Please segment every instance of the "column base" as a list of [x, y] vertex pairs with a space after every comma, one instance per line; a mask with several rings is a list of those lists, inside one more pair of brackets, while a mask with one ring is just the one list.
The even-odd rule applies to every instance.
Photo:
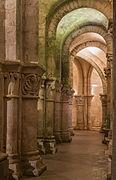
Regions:
[[57, 150], [56, 147], [56, 142], [54, 136], [52, 137], [46, 137], [44, 138], [44, 142], [45, 154], [55, 154]]
[[8, 164], [7, 155], [3, 153], [0, 152], [0, 179], [3, 180], [7, 180], [8, 178]]
[[55, 131], [54, 133], [56, 142], [57, 144], [62, 143], [61, 132], [62, 131]]
[[62, 134], [61, 135], [62, 139], [62, 143], [68, 143], [72, 141], [72, 138], [69, 131], [63, 131], [61, 132]]
[[44, 141], [43, 137], [38, 137], [37, 140], [37, 144], [39, 152], [40, 155], [44, 155], [45, 153]]
[[46, 165], [44, 165], [40, 156], [38, 150], [37, 151], [29, 152], [24, 155], [23, 153], [22, 163], [23, 175], [26, 176], [40, 176], [46, 169]]
[[69, 131], [70, 132], [70, 136], [74, 136], [73, 128], [69, 128], [68, 132]]
[[22, 175], [21, 170], [19, 156], [16, 154], [10, 154], [9, 156], [8, 154], [9, 166], [9, 174], [10, 178], [8, 179], [10, 179], [13, 180], [11, 179], [19, 180]]
[[84, 130], [84, 128], [82, 127], [76, 126], [75, 125], [74, 130]]

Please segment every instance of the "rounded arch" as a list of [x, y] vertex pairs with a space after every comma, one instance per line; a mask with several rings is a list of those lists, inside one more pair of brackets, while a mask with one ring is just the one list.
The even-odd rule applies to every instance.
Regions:
[[85, 33], [92, 32], [96, 33], [102, 36], [106, 42], [107, 49], [107, 53], [110, 52], [112, 52], [113, 43], [111, 39], [111, 37], [108, 33], [107, 30], [106, 30], [101, 26], [91, 25], [87, 25], [89, 26], [84, 26], [80, 29], [79, 30], [75, 30], [75, 31], [69, 34], [65, 40], [62, 48], [62, 51], [64, 55], [68, 54], [69, 50], [69, 48], [71, 44], [76, 37], [81, 35]]
[[87, 47], [96, 47], [102, 50], [106, 53], [107, 53], [107, 49], [106, 45], [98, 41], [93, 41], [95, 40], [91, 41], [88, 41], [83, 43], [76, 46], [70, 51], [70, 55], [74, 57], [74, 55], [75, 57], [77, 53], [83, 49]]
[[[63, 17], [64, 16], [70, 12], [76, 9], [81, 8], [92, 8], [97, 10], [104, 14], [107, 18], [108, 19], [112, 19], [112, 4], [108, 1], [110, 0], [104, 0], [104, 4], [101, 0], [90, 0], [86, 1], [78, 0], [64, 0], [56, 3], [52, 6], [48, 15], [47, 18], [48, 35], [49, 35], [52, 33], [50, 32], [55, 33], [57, 26], [59, 22]], [[104, 9], [104, 5], [105, 3], [105, 7]]]
[[[76, 69], [76, 72], [78, 76], [79, 86], [77, 86], [76, 90], [78, 93], [79, 94], [84, 94], [83, 88], [84, 80], [83, 72], [82, 63], [81, 65], [80, 61], [78, 61], [75, 59], [71, 62], [73, 62], [73, 68], [74, 68], [75, 65]], [[74, 69], [71, 70], [73, 71], [72, 74], [71, 72], [72, 76], [73, 77], [70, 77], [73, 83], [72, 82], [73, 86], [74, 88], [74, 78], [73, 80], [74, 76], [73, 72], [74, 72]]]
[[[91, 59], [86, 57], [86, 60], [84, 57], [84, 60], [91, 64], [95, 69], [98, 73], [101, 79], [103, 87], [103, 91], [105, 95], [107, 91], [106, 83], [106, 80], [104, 75], [102, 71], [98, 65]], [[75, 59], [78, 59], [78, 56], [76, 56]], [[82, 58], [83, 60], [83, 58], [79, 56], [79, 58]]]
[[[75, 38], [85, 33], [92, 32], [96, 33], [102, 36], [106, 42], [107, 49], [107, 53], [112, 52], [112, 46], [113, 46], [112, 44], [111, 37], [107, 32], [105, 29], [100, 26], [96, 26], [90, 25], [92, 26], [85, 26], [78, 30], [73, 31], [75, 32], [70, 33], [70, 34], [65, 40], [62, 48], [62, 52], [59, 53], [61, 54], [59, 54], [57, 59], [59, 60], [59, 57], [62, 64], [62, 74], [64, 81], [68, 82], [68, 81], [69, 75], [68, 77], [69, 71], [69, 55], [70, 55], [69, 51], [71, 43], [73, 42]], [[57, 74], [61, 73], [60, 72], [57, 68]]]
[[[56, 46], [55, 42], [56, 38], [56, 31], [58, 24], [63, 17], [70, 12], [76, 9], [81, 8], [91, 8], [95, 9], [104, 14], [107, 18], [108, 19], [112, 19], [112, 6], [109, 0], [103, 0], [106, 2], [104, 3], [100, 0], [90, 0], [86, 1], [78, 0], [64, 0], [62, 1], [58, 1], [54, 3], [49, 12], [46, 18], [46, 39], [45, 37], [46, 44], [45, 49], [45, 54], [47, 70], [47, 74], [51, 74], [57, 76], [56, 73], [56, 66], [59, 68], [61, 68], [61, 64], [55, 62], [56, 50]], [[105, 3], [105, 7], [104, 9], [104, 5]], [[52, 62], [52, 66], [51, 68], [51, 64]]]

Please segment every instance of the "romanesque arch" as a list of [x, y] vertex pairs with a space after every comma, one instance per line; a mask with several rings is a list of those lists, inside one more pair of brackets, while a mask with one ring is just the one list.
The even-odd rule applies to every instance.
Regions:
[[[62, 54], [61, 58], [62, 66], [63, 64], [62, 70], [65, 69], [64, 73], [67, 73], [62, 75], [64, 75], [64, 79], [66, 76], [68, 79], [67, 74], [68, 73], [69, 73], [69, 48], [74, 39], [80, 35], [88, 32], [94, 32], [101, 35], [105, 40], [107, 45], [107, 49], [108, 49], [107, 53], [112, 51], [112, 43], [109, 35], [106, 30], [105, 31], [102, 27], [94, 26], [85, 26], [87, 27], [82, 27], [81, 29], [76, 31], [76, 30], [70, 34], [67, 38], [64, 43], [64, 45], [62, 49], [62, 53], [59, 54]], [[66, 70], [67, 68], [67, 72]]]
[[106, 45], [98, 41], [93, 41], [95, 40], [91, 41], [88, 41], [78, 45], [79, 46], [75, 46], [74, 48], [70, 50], [70, 54], [71, 56], [75, 56], [78, 52], [87, 47], [96, 47], [102, 50], [106, 53], [107, 52], [107, 48]]
[[[56, 66], [54, 56], [55, 58], [55, 49], [56, 31], [57, 27], [60, 20], [67, 14], [72, 11], [76, 9], [85, 7], [88, 8], [92, 8], [97, 10], [103, 13], [108, 19], [112, 19], [112, 15], [111, 8], [108, 7], [112, 7], [110, 2], [106, 0], [105, 5], [106, 3], [106, 8], [104, 8], [104, 6], [102, 2], [100, 1], [96, 1], [92, 0], [84, 2], [85, 1], [74, 1], [76, 0], [70, 1], [64, 0], [63, 2], [59, 2], [55, 3], [49, 12], [49, 13], [46, 19], [46, 58], [47, 66], [49, 70], [47, 70], [53, 74], [55, 74], [55, 72], [54, 70]], [[50, 68], [49, 62], [52, 62], [53, 64], [52, 68]]]

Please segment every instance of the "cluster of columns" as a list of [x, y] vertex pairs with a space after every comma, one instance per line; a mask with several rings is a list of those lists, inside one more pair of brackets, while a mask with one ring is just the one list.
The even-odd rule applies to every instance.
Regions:
[[76, 109], [74, 110], [77, 112], [73, 113], [76, 115], [75, 119], [76, 117], [76, 122], [75, 120], [76, 123], [73, 128], [75, 129], [79, 129], [82, 130], [87, 129], [91, 130], [91, 122], [92, 124], [90, 116], [91, 110], [91, 103], [93, 96], [91, 95], [86, 96], [82, 95], [83, 96], [79, 95], [81, 96], [77, 95], [75, 95], [74, 98], [73, 102]]
[[42, 84], [41, 86], [39, 95], [40, 97], [38, 105], [38, 116], [40, 117], [38, 121], [40, 121], [37, 123], [42, 125], [41, 126], [38, 130], [38, 147], [41, 153], [43, 154], [50, 153], [54, 154], [56, 151], [56, 143], [69, 142], [71, 141], [71, 135], [73, 135], [72, 124], [72, 95], [73, 93], [70, 87], [64, 86], [57, 81], [54, 77], [49, 77], [43, 76]]
[[[1, 101], [1, 105], [4, 109], [0, 109], [2, 116], [2, 124], [6, 124], [6, 126], [2, 126], [3, 130], [1, 131], [5, 133], [0, 133], [0, 140], [1, 150], [5, 152], [8, 156], [9, 166], [10, 171], [11, 169], [12, 178], [16, 179], [20, 179], [21, 175], [32, 175], [37, 176], [41, 174], [46, 168], [46, 167], [43, 163], [38, 151], [37, 144], [37, 118], [38, 120], [37, 104], [39, 96], [38, 95], [41, 77], [44, 71], [38, 64], [29, 63], [24, 65], [17, 62], [5, 62], [0, 64], [1, 69], [1, 73], [0, 75], [2, 80], [1, 85], [3, 88], [3, 93], [0, 94]], [[6, 137], [3, 135], [6, 134]]]

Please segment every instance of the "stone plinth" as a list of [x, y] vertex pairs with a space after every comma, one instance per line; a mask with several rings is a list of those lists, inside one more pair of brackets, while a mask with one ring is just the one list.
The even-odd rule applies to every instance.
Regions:
[[8, 175], [9, 171], [8, 170], [8, 164], [7, 155], [3, 153], [0, 152], [0, 180], [9, 180]]

